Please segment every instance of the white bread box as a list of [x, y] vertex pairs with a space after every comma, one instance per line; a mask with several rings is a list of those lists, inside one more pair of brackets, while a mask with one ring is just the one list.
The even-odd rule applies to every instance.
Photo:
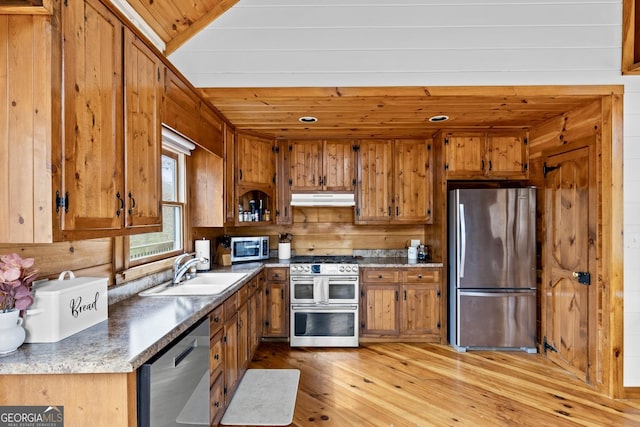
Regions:
[[[107, 278], [93, 277], [76, 277], [71, 271], [65, 271], [60, 274], [58, 280], [48, 281], [34, 288], [34, 303], [27, 309], [23, 325], [26, 332], [26, 343], [45, 343], [56, 342], [107, 319], [108, 315]], [[65, 276], [69, 276], [69, 280], [65, 280]]]

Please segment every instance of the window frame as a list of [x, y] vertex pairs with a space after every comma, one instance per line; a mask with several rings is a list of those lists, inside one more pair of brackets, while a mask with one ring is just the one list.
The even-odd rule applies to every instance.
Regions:
[[161, 211], [164, 206], [181, 207], [181, 248], [159, 254], [145, 257], [134, 260], [131, 260], [130, 248], [131, 236], [126, 236], [124, 244], [124, 251], [125, 265], [129, 268], [134, 267], [174, 257], [185, 252], [186, 244], [187, 221], [186, 220], [187, 213], [186, 186], [187, 177], [186, 172], [186, 155], [163, 145], [161, 156], [167, 156], [177, 161], [177, 201], [167, 201], [161, 200]]

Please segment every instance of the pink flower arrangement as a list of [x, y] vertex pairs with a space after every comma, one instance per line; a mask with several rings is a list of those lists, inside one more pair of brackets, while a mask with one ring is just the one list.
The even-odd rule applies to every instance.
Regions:
[[24, 259], [15, 253], [0, 256], [0, 312], [8, 312], [14, 309], [23, 310], [27, 309], [33, 302], [33, 297], [31, 289], [32, 282], [36, 279], [39, 271], [33, 268], [34, 262], [34, 258], [28, 258]]

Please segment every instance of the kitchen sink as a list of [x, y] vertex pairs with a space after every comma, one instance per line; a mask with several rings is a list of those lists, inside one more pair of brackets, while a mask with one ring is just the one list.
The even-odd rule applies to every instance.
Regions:
[[225, 291], [247, 275], [246, 273], [199, 273], [193, 278], [174, 286], [169, 283], [159, 285], [139, 293], [140, 296], [185, 296], [208, 295], [216, 295]]

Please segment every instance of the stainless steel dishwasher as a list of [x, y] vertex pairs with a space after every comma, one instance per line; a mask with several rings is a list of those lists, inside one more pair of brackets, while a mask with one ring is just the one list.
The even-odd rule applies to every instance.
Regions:
[[207, 316], [195, 325], [162, 352], [140, 367], [137, 373], [137, 389], [138, 427], [158, 427], [200, 425], [209, 425], [209, 322]]

